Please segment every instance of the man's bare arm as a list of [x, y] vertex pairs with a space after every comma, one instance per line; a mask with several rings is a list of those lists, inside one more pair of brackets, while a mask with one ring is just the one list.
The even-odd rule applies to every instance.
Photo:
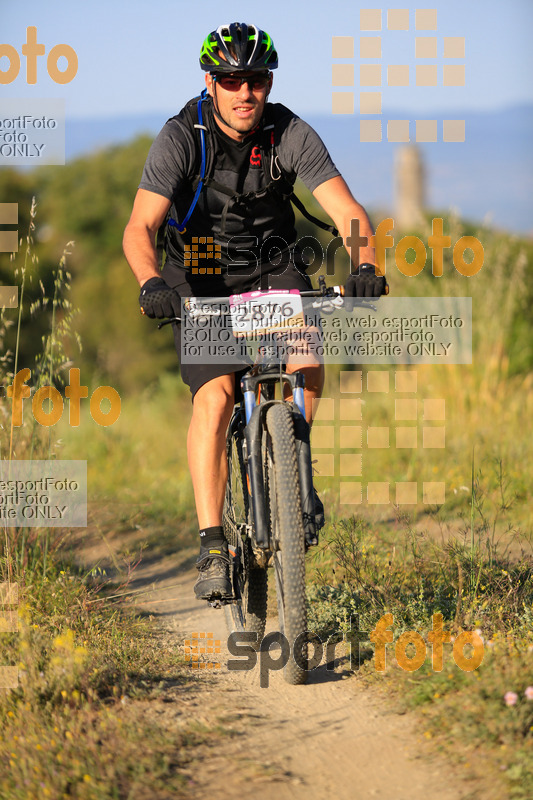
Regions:
[[127, 260], [141, 288], [150, 278], [160, 277], [160, 271], [158, 267], [155, 243], [157, 232], [166, 215], [171, 204], [169, 200], [163, 196], [143, 189], [139, 189], [135, 198], [132, 214], [124, 232], [123, 241], [123, 249]]
[[[369, 245], [370, 238], [374, 233], [370, 220], [364, 207], [356, 201], [346, 183], [340, 175], [319, 185], [313, 192], [314, 196], [328, 215], [333, 219], [353, 263], [356, 267], [363, 263], [376, 264], [375, 249]], [[369, 242], [365, 245], [360, 245], [358, 257], [356, 248], [352, 249], [354, 242], [350, 241], [352, 219], [359, 220], [359, 237], [366, 237]]]

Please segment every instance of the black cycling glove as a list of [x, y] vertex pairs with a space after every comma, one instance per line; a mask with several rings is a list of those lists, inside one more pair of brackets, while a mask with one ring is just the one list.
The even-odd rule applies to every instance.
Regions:
[[354, 273], [350, 273], [346, 281], [345, 288], [345, 297], [356, 297], [365, 298], [378, 297], [387, 293], [388, 286], [384, 275], [376, 275], [376, 267], [368, 263], [364, 263], [358, 267]]
[[180, 316], [181, 312], [181, 300], [177, 291], [169, 286], [162, 278], [153, 277], [144, 284], [141, 290], [139, 298], [139, 303], [141, 307], [141, 311], [150, 318], [160, 318]]

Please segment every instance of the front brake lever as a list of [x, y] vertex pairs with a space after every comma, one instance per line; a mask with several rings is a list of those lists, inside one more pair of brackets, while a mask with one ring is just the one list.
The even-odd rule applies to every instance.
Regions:
[[372, 303], [368, 302], [366, 298], [361, 298], [353, 297], [347, 298], [343, 298], [343, 303], [347, 299], [351, 300], [354, 307], [359, 307], [362, 309], [366, 309], [370, 310], [377, 311], [377, 306]]
[[164, 326], [175, 322], [181, 322], [181, 318], [179, 317], [173, 317], [158, 323], [158, 329], [160, 329]]
[[325, 295], [320, 297], [312, 303], [312, 307], [319, 309], [324, 314], [328, 315], [333, 313], [338, 308], [342, 308], [344, 301], [341, 296], [334, 297], [332, 296]]

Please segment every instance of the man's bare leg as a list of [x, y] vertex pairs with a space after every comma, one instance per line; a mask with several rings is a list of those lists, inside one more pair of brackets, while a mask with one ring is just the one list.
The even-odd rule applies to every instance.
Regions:
[[[321, 397], [324, 383], [324, 365], [302, 366], [297, 364], [291, 365], [289, 364], [286, 370], [289, 374], [297, 371], [302, 372], [305, 378], [304, 398], [306, 415], [307, 422], [311, 425], [313, 418], [313, 402]], [[288, 391], [288, 398], [292, 394]]]
[[225, 437], [234, 404], [234, 373], [216, 378], [206, 383], [196, 392], [193, 402], [193, 414], [189, 428], [187, 441], [189, 468], [193, 484], [198, 521], [200, 529], [222, 525], [222, 512], [227, 474], [227, 463], [225, 449]]
[[197, 561], [198, 575], [194, 588], [197, 599], [213, 600], [217, 598], [222, 599], [232, 596], [232, 588], [229, 576], [229, 553], [222, 526], [222, 514], [227, 474], [227, 462], [225, 450], [225, 436], [234, 403], [234, 373], [213, 379], [202, 386], [196, 393], [193, 400], [193, 412], [188, 435], [188, 458], [195, 496], [200, 533], [200, 553]]
[[[308, 325], [305, 330], [305, 338], [292, 338], [291, 342], [294, 352], [289, 358], [286, 368], [287, 373], [301, 372], [304, 376], [305, 383], [304, 392], [305, 414], [307, 422], [311, 425], [313, 420], [313, 402], [321, 397], [324, 383], [324, 365], [320, 356], [318, 347], [322, 344], [322, 335], [321, 330], [313, 325]], [[291, 397], [290, 391], [285, 392], [286, 399]]]

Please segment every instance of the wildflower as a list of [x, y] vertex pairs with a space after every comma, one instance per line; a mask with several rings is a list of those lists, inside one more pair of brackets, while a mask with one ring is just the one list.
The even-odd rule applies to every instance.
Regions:
[[74, 660], [75, 664], [79, 665], [83, 664], [87, 656], [87, 647], [79, 646], [74, 648]]
[[74, 633], [71, 629], [67, 629], [63, 635], [59, 635], [54, 639], [53, 644], [54, 649], [74, 650]]
[[504, 701], [507, 706], [515, 706], [518, 700], [518, 696], [515, 692], [509, 691], [504, 695]]
[[529, 686], [525, 689], [524, 694], [527, 700], [533, 700], [533, 686]]

